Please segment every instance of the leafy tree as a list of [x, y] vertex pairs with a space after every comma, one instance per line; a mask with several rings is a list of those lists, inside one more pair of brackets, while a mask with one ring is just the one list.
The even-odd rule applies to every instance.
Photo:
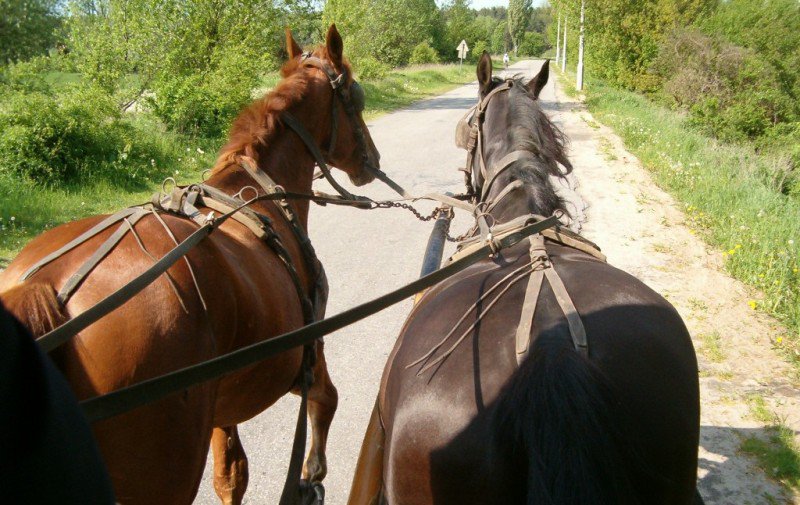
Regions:
[[446, 55], [447, 59], [452, 60], [457, 57], [457, 53], [456, 49], [461, 40], [466, 40], [470, 49], [474, 44], [474, 27], [473, 22], [476, 16], [474, 10], [471, 9], [469, 0], [453, 0], [452, 3], [448, 4], [443, 7], [446, 21], [446, 41], [448, 48]]
[[524, 34], [523, 39], [518, 48], [521, 55], [530, 56], [538, 56], [542, 54], [548, 46], [545, 40], [544, 35], [538, 32], [530, 31]]
[[435, 37], [439, 21], [439, 16], [434, 0], [333, 0], [326, 3], [322, 18], [325, 23], [336, 22], [344, 36], [346, 46], [350, 55], [355, 59], [371, 57], [390, 65], [395, 66], [407, 63], [415, 46], [426, 41], [432, 41]]
[[496, 26], [491, 39], [491, 49], [493, 53], [498, 54], [507, 52], [512, 45], [511, 37], [508, 31], [508, 26], [506, 22], [501, 22]]
[[515, 54], [527, 28], [528, 21], [530, 16], [531, 4], [531, 0], [510, 0], [508, 11], [508, 28], [513, 41]]
[[57, 38], [56, 30], [60, 24], [60, 19], [56, 9], [59, 0], [0, 0], [0, 64], [5, 64], [13, 61], [24, 60], [36, 55], [44, 55], [48, 49], [55, 45]]

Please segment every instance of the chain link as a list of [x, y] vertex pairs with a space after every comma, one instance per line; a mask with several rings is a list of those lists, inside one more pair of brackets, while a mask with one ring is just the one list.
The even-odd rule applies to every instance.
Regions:
[[[417, 219], [424, 222], [428, 222], [438, 217], [442, 210], [439, 206], [433, 210], [430, 215], [424, 216], [415, 208], [411, 205], [403, 202], [381, 201], [376, 201], [371, 209], [379, 209], [400, 208], [405, 209], [413, 213]], [[445, 229], [445, 237], [448, 242], [457, 243], [469, 237], [473, 234], [473, 230], [471, 229], [456, 237], [450, 236], [450, 228], [453, 216], [451, 209], [450, 211], [450, 219], [448, 219]], [[465, 199], [470, 195], [456, 195], [456, 198]]]

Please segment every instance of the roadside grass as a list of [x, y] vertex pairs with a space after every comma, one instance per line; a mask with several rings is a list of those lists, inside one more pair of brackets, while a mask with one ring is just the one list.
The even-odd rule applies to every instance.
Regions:
[[716, 331], [698, 334], [698, 336], [702, 343], [701, 352], [711, 361], [715, 363], [721, 363], [725, 361], [726, 355], [722, 347], [720, 334]]
[[[43, 187], [10, 175], [0, 176], [0, 269], [4, 268], [25, 244], [43, 231], [63, 223], [91, 215], [106, 213], [149, 200], [152, 194], [160, 189], [162, 178], [174, 177], [180, 185], [200, 180], [202, 171], [211, 166], [225, 138], [197, 138], [168, 132], [162, 124], [146, 113], [127, 114], [126, 119], [138, 132], [140, 138], [157, 143], [158, 151], [164, 154], [155, 167], [148, 167], [147, 177], [137, 174], [135, 166], [128, 166], [129, 172], [105, 177], [101, 174], [90, 180], [75, 181], [59, 187]], [[370, 119], [408, 105], [418, 100], [444, 92], [474, 80], [474, 66], [466, 63], [460, 69], [458, 65], [435, 65], [415, 66], [393, 70], [383, 79], [361, 82], [366, 92], [365, 118]], [[80, 81], [80, 74], [51, 72], [42, 76], [50, 83], [65, 84]], [[254, 92], [254, 97], [261, 96], [279, 81], [278, 72], [265, 74], [259, 87]]]
[[766, 474], [796, 491], [800, 491], [800, 447], [796, 441], [794, 432], [771, 411], [763, 397], [757, 394], [746, 397], [751, 416], [762, 423], [773, 423], [765, 428], [767, 438], [752, 436], [744, 438], [740, 446], [741, 451], [754, 457], [758, 461], [759, 465]]
[[[775, 188], [776, 177], [783, 171], [783, 159], [758, 154], [752, 146], [722, 144], [689, 128], [680, 114], [657, 105], [638, 94], [613, 88], [601, 82], [592, 81], [586, 88], [586, 103], [595, 118], [614, 129], [623, 139], [627, 147], [653, 175], [658, 184], [673, 194], [683, 204], [690, 232], [699, 235], [722, 251], [726, 269], [735, 277], [747, 283], [760, 293], [749, 301], [750, 308], [763, 311], [776, 317], [788, 327], [786, 334], [773, 337], [771, 345], [793, 363], [796, 371], [800, 373], [800, 218], [800, 197], [783, 194]], [[569, 95], [571, 84], [562, 76]]]
[[384, 114], [403, 107], [422, 99], [440, 94], [475, 80], [475, 66], [465, 62], [463, 66], [456, 64], [413, 66], [392, 70], [385, 78], [374, 80], [366, 80], [361, 83], [365, 91], [366, 97], [365, 119], [372, 119]]

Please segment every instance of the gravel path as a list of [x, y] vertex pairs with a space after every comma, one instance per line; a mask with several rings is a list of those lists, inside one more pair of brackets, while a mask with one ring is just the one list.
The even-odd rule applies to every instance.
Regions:
[[[611, 130], [595, 122], [583, 105], [565, 96], [551, 80], [541, 95], [543, 106], [571, 140], [571, 159], [576, 169], [573, 177], [559, 187], [580, 219], [573, 225], [602, 247], [609, 262], [633, 274], [664, 295], [678, 308], [694, 337], [701, 367], [702, 423], [699, 473], [700, 489], [708, 505], [792, 503], [793, 497], [772, 481], [738, 448], [746, 437], [768, 437], [767, 424], [753, 418], [746, 398], [757, 393], [794, 428], [800, 427], [800, 396], [791, 369], [772, 351], [771, 340], [781, 330], [773, 321], [751, 310], [746, 302], [755, 295], [723, 272], [721, 254], [708, 248], [694, 235], [680, 205], [657, 187], [635, 157], [628, 153]], [[314, 207], [311, 212], [310, 235], [328, 273], [331, 289], [329, 316], [412, 281], [417, 275], [430, 227], [403, 210], [360, 211], [351, 209]], [[353, 470], [385, 361], [411, 304], [408, 300], [326, 338], [328, 365], [340, 395], [339, 409], [331, 430], [328, 452], [327, 504], [345, 504]], [[370, 122], [370, 129], [382, 156], [382, 168], [403, 186], [418, 194], [430, 191], [461, 191], [462, 174], [455, 169], [464, 163], [464, 153], [453, 146], [454, 125], [476, 98], [477, 87], [474, 83]], [[262, 414], [239, 428], [250, 463], [250, 481], [245, 504], [276, 504], [288, 462], [298, 400], [287, 396]], [[210, 459], [195, 504], [218, 504], [210, 481]], [[357, 190], [376, 198], [393, 197], [389, 189], [375, 185]], [[511, 70], [532, 75], [542, 62], [517, 63]], [[454, 221], [453, 230], [459, 232], [469, 223], [463, 214]], [[426, 211], [433, 206], [418, 204]]]

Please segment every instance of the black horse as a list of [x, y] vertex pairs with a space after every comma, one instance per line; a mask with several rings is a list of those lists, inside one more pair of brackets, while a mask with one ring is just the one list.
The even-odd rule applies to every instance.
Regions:
[[[407, 320], [386, 365], [374, 414], [366, 435], [349, 503], [435, 504], [693, 504], [700, 498], [695, 492], [699, 427], [699, 389], [696, 357], [686, 326], [669, 302], [634, 277], [607, 264], [584, 240], [561, 230], [562, 240], [546, 239], [537, 253], [535, 241], [510, 248], [465, 270], [427, 292], [415, 306]], [[480, 135], [471, 179], [476, 193], [497, 229], [531, 213], [549, 217], [564, 207], [548, 178], [572, 170], [565, 153], [563, 136], [542, 111], [536, 98], [548, 79], [547, 62], [533, 80], [492, 78], [491, 59], [484, 53], [477, 68], [481, 102], [472, 121]], [[525, 301], [538, 274], [538, 296], [526, 310]], [[531, 314], [532, 326], [523, 314]]]

